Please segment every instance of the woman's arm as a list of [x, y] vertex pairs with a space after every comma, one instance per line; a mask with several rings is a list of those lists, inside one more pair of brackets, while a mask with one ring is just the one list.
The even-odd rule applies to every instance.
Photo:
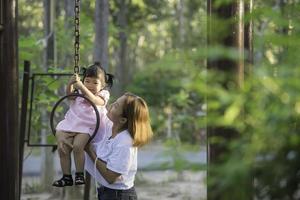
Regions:
[[106, 164], [105, 162], [99, 159], [96, 160], [97, 157], [95, 152], [92, 146], [93, 145], [88, 144], [87, 148], [86, 146], [86, 151], [88, 155], [89, 155], [92, 160], [96, 162], [96, 167], [101, 175], [102, 175], [105, 180], [110, 184], [114, 183], [121, 174], [115, 172], [108, 169], [107, 170]]

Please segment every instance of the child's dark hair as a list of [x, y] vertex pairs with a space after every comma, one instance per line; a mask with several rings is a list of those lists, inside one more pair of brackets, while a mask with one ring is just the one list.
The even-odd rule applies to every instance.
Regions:
[[83, 72], [83, 82], [86, 77], [91, 77], [96, 78], [100, 77], [100, 80], [102, 84], [103, 86], [104, 84], [104, 88], [111, 88], [113, 84], [113, 80], [114, 76], [112, 74], [108, 73], [106, 73], [105, 69], [101, 66], [100, 62], [96, 62], [92, 65], [91, 65], [87, 68], [82, 68]]

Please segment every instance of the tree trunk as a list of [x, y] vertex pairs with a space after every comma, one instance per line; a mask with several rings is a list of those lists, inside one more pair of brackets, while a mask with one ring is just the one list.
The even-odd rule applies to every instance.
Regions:
[[233, 10], [235, 17], [236, 21], [235, 22], [235, 26], [233, 35], [234, 41], [234, 48], [235, 46], [238, 50], [238, 60], [236, 64], [238, 86], [241, 87], [243, 86], [244, 80], [244, 48], [245, 44], [244, 39], [244, 14], [245, 10], [244, 5], [244, 0], [235, 0], [235, 4], [234, 5]]
[[[253, 70], [252, 68], [253, 62], [254, 64], [253, 47], [253, 21], [252, 17], [248, 17], [248, 21], [245, 24], [245, 33], [244, 37], [245, 41], [245, 48], [246, 52], [245, 56], [245, 60], [247, 64], [246, 68], [245, 69], [245, 73], [248, 73], [246, 74], [251, 75]], [[252, 14], [253, 6], [253, 0], [247, 0], [245, 3], [245, 12], [247, 15], [251, 15]]]
[[73, 21], [69, 20], [74, 17], [74, 5], [75, 1], [73, 0], [64, 0], [64, 4], [65, 16], [65, 28], [69, 28], [72, 27], [73, 23]]
[[55, 9], [55, 4], [54, 6], [55, 1], [52, 1], [44, 0], [44, 22], [45, 34], [46, 46], [44, 54], [44, 66], [46, 70], [50, 67], [48, 66], [53, 66], [53, 65], [55, 61], [55, 42], [54, 44], [55, 38], [54, 29]]
[[119, 45], [120, 43], [118, 54], [118, 61], [116, 69], [116, 79], [117, 77], [119, 83], [117, 85], [115, 89], [116, 89], [117, 96], [119, 96], [124, 92], [127, 82], [128, 75], [127, 64], [127, 36], [126, 32], [127, 26], [127, 17], [128, 10], [127, 6], [128, 2], [125, 0], [120, 0], [118, 1], [119, 9], [118, 16], [119, 36]]
[[[55, 8], [55, 1], [52, 1], [44, 0], [44, 22], [45, 32], [46, 46], [44, 54], [44, 67], [45, 71], [48, 71], [49, 66], [54, 65], [55, 61], [55, 47], [54, 30]], [[51, 191], [52, 187], [51, 184], [53, 181], [54, 174], [53, 155], [50, 148], [41, 148], [41, 153], [42, 163], [41, 170], [42, 168], [41, 184], [42, 188], [46, 191]], [[42, 129], [41, 132], [42, 143], [47, 143], [47, 135], [49, 132], [48, 130]], [[41, 115], [42, 122], [47, 122], [47, 121], [49, 114], [47, 111], [43, 111]]]
[[108, 64], [109, 66], [108, 57], [108, 32], [109, 12], [109, 4], [108, 0], [96, 0], [95, 7], [95, 32], [94, 53], [94, 61], [100, 61], [102, 66], [107, 70], [108, 70]]
[[0, 160], [2, 163], [0, 166], [0, 179], [2, 183], [0, 189], [0, 195], [1, 199], [14, 200], [20, 199], [20, 187], [21, 178], [19, 169], [22, 169], [22, 158], [19, 152], [23, 152], [21, 148], [23, 147], [23, 141], [20, 141], [18, 129], [18, 73], [18, 53], [17, 30], [17, 18], [18, 14], [17, 10], [17, 1], [13, 0], [1, 0], [0, 3], [0, 88], [2, 95], [0, 102], [0, 139], [1, 143], [0, 148]]
[[[181, 49], [184, 46], [185, 42], [186, 33], [185, 18], [185, 5], [184, 0], [179, 0], [177, 4], [177, 8], [178, 22], [178, 45]], [[176, 44], [175, 46], [177, 46]]]
[[[230, 60], [226, 58], [220, 58], [212, 60], [208, 60], [207, 65], [208, 70], [213, 69], [218, 70], [220, 74], [225, 74], [226, 80], [224, 80], [223, 85], [225, 89], [230, 85], [234, 85], [237, 90], [243, 86], [244, 78], [244, 50], [245, 46], [244, 37], [244, 0], [235, 0], [229, 4], [225, 4], [215, 8], [214, 0], [208, 0], [207, 3], [208, 27], [208, 46], [213, 45], [219, 45], [230, 48], [232, 47], [236, 49], [238, 53], [237, 52], [238, 59], [234, 60]], [[223, 156], [230, 153], [227, 144], [238, 136], [238, 132], [232, 128], [226, 127], [208, 127], [208, 179], [215, 177], [215, 171], [212, 170], [211, 166], [222, 164], [225, 161]], [[230, 193], [222, 191], [218, 192], [221, 186], [216, 183], [212, 184], [208, 184], [207, 194], [208, 196], [208, 200], [217, 200], [230, 199]], [[234, 194], [237, 195], [231, 198], [235, 199], [252, 199], [252, 180], [244, 180], [250, 188], [240, 188], [241, 192]], [[229, 31], [221, 34], [218, 29], [220, 25], [219, 19], [233, 22], [227, 27], [221, 29]], [[222, 138], [223, 143], [215, 143], [212, 141], [216, 138]], [[210, 112], [209, 99], [207, 100], [208, 106], [208, 118]], [[239, 188], [238, 184], [235, 188]], [[252, 45], [250, 42], [248, 46]], [[216, 172], [220, 174], [221, 172]]]
[[[74, 39], [74, 31], [73, 33], [74, 27], [74, 7], [75, 1], [73, 0], [64, 0], [64, 9], [65, 13], [64, 22], [65, 34], [67, 34], [69, 38], [72, 38], [72, 43], [70, 44], [73, 44]], [[69, 48], [68, 50], [64, 51], [63, 60], [63, 66], [65, 67], [69, 67], [73, 65], [73, 50], [71, 53]], [[66, 91], [63, 91], [63, 95], [64, 93]], [[61, 91], [58, 92], [61, 93]]]

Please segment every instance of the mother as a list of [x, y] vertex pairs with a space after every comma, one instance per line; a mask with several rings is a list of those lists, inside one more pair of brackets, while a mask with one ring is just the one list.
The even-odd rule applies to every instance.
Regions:
[[107, 115], [108, 119], [103, 129], [104, 135], [103, 139], [98, 143], [93, 145], [89, 145], [86, 149], [88, 156], [86, 156], [86, 169], [95, 179], [101, 186], [97, 188], [99, 200], [133, 200], [137, 199], [136, 190], [135, 192], [134, 185], [135, 176], [137, 169], [137, 156], [138, 148], [146, 144], [151, 138], [153, 134], [151, 128], [148, 108], [146, 103], [142, 98], [130, 93], [126, 93], [116, 100], [109, 108]]

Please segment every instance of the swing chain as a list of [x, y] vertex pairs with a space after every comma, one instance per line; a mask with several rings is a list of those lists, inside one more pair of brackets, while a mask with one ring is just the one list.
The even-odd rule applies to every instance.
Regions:
[[79, 56], [80, 58], [79, 50], [80, 42], [79, 44], [80, 33], [79, 28], [80, 30], [80, 0], [75, 0], [75, 5], [74, 9], [75, 15], [75, 22], [74, 20], [75, 26], [75, 34], [74, 51], [74, 73], [79, 74], [80, 69], [79, 66]]

